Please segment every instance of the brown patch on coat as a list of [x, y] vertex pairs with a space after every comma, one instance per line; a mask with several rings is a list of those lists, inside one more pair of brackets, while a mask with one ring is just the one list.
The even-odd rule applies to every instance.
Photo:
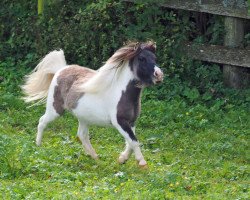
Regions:
[[78, 100], [85, 94], [83, 92], [79, 92], [78, 89], [79, 85], [83, 84], [96, 74], [96, 71], [89, 69], [90, 68], [81, 67], [77, 65], [71, 65], [60, 72], [59, 76], [57, 78], [57, 86], [55, 86], [54, 96], [54, 100], [53, 105], [56, 111], [59, 115], [63, 114], [64, 110], [66, 109], [71, 110], [77, 107]]
[[137, 83], [136, 81], [130, 81], [127, 86], [125, 91], [123, 91], [120, 99], [117, 106], [117, 120], [122, 129], [127, 132], [132, 140], [137, 141], [137, 140], [134, 133], [133, 132], [131, 127], [134, 127], [135, 122], [138, 117], [140, 113], [141, 104], [140, 100], [141, 92], [141, 88], [136, 87]]
[[61, 91], [59, 86], [55, 86], [54, 93], [54, 99], [53, 106], [58, 114], [61, 115], [63, 114], [64, 110], [64, 100], [62, 96]]

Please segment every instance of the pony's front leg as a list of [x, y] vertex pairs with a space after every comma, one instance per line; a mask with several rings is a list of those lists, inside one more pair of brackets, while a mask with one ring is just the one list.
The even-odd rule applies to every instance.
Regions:
[[139, 166], [143, 167], [147, 165], [147, 163], [144, 158], [141, 152], [140, 146], [138, 145], [140, 145], [138, 141], [134, 142], [136, 141], [132, 141], [132, 146], [135, 156], [135, 157], [139, 164]]
[[[120, 154], [119, 160], [120, 163], [124, 163], [129, 157], [131, 150], [133, 150], [135, 157], [139, 164], [139, 166], [146, 166], [147, 164], [141, 152], [140, 148], [139, 143], [134, 133], [133, 129], [126, 120], [121, 120], [118, 125], [117, 123], [115, 126], [118, 130], [124, 137], [127, 143], [127, 145], [125, 151]], [[124, 162], [120, 162], [120, 161], [122, 161]]]
[[[126, 146], [125, 149], [120, 155], [118, 160], [120, 164], [122, 164], [126, 162], [129, 158], [133, 150], [131, 147], [130, 143], [125, 138], [126, 142]], [[134, 134], [135, 134], [135, 127], [133, 127], [131, 128]]]
[[126, 141], [126, 145], [125, 149], [120, 155], [118, 160], [120, 164], [122, 164], [126, 162], [129, 158], [132, 152], [132, 149], [128, 141]]

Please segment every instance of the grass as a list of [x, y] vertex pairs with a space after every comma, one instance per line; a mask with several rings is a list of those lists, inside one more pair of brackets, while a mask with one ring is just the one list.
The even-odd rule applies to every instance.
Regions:
[[2, 93], [0, 99], [1, 103], [0, 122], [0, 199], [151, 199], [249, 199], [249, 135], [250, 131], [249, 112], [247, 104], [238, 106], [228, 105], [223, 109], [213, 106], [208, 107], [201, 104], [188, 105], [181, 98], [169, 101], [144, 100], [142, 106], [142, 113], [137, 125], [137, 135], [142, 144], [142, 151], [149, 165], [148, 169], [140, 169], [133, 156], [125, 165], [119, 165], [117, 159], [124, 146], [123, 138], [116, 130], [109, 128], [92, 127], [90, 131], [92, 144], [100, 156], [100, 160], [96, 161], [85, 155], [81, 145], [76, 141], [77, 120], [68, 113], [64, 117], [57, 120], [48, 127], [45, 133], [42, 146], [38, 147], [34, 144], [37, 122], [44, 111], [44, 106], [28, 108], [17, 96]]

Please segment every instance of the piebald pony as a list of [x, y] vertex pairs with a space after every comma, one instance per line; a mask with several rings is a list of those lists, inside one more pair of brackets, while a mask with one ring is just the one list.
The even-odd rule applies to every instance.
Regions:
[[99, 158], [90, 142], [88, 127], [93, 124], [103, 126], [110, 125], [116, 128], [126, 140], [126, 147], [119, 157], [119, 162], [124, 163], [129, 157], [132, 151], [133, 151], [140, 166], [144, 166], [147, 164], [141, 152], [138, 140], [135, 135], [135, 124], [140, 112], [140, 98], [142, 90], [145, 86], [153, 85], [163, 80], [163, 73], [156, 64], [156, 59], [155, 52], [156, 48], [154, 42], [139, 43], [131, 42], [116, 51], [99, 70], [95, 71], [94, 70], [76, 65], [67, 65], [65, 59], [63, 50], [51, 52], [44, 57], [31, 74], [26, 77], [26, 81], [22, 88], [27, 97], [23, 98], [28, 102], [38, 100], [43, 101], [47, 101], [45, 114], [39, 120], [36, 142], [37, 145], [41, 145], [42, 136], [47, 124], [63, 114], [64, 110], [68, 110], [78, 118], [79, 124], [77, 135], [82, 143], [85, 150], [93, 159]]

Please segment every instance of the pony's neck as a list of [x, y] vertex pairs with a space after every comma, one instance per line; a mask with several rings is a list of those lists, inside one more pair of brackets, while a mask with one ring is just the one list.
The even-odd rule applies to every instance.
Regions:
[[129, 82], [130, 81], [134, 79], [135, 79], [135, 77], [129, 66], [129, 62], [125, 62], [119, 65], [119, 63], [106, 63], [104, 66], [100, 68], [95, 76], [81, 86], [80, 85], [80, 90], [83, 92], [90, 93], [107, 92], [107, 90], [114, 90], [112, 89], [119, 90], [124, 90]]
[[120, 79], [116, 82], [120, 84], [121, 85], [117, 87], [118, 90], [122, 90], [122, 96], [124, 95], [126, 96], [126, 100], [127, 102], [131, 102], [134, 104], [140, 104], [140, 100], [142, 89], [142, 87], [140, 87], [140, 82], [136, 80], [136, 79], [127, 62], [127, 65], [122, 67], [120, 72], [117, 78]]
[[116, 70], [114, 75], [117, 82], [121, 82], [121, 84], [126, 84], [126, 86], [128, 82], [134, 79], [135, 79], [135, 77], [129, 66], [129, 62], [125, 62], [124, 64], [116, 69], [114, 70]]
[[134, 78], [133, 80], [130, 80], [127, 85], [126, 88], [125, 92], [127, 96], [128, 100], [135, 103], [140, 101], [141, 91], [142, 93], [142, 88], [138, 87], [138, 80], [137, 82]]

